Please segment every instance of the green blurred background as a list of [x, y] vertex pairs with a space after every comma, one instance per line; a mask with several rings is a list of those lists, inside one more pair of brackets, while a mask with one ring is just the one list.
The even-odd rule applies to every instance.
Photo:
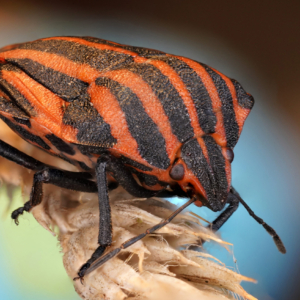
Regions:
[[[235, 159], [233, 165], [233, 184], [254, 211], [278, 231], [288, 248], [285, 257], [279, 253], [267, 233], [241, 207], [220, 232], [225, 240], [234, 244], [234, 254], [237, 264], [233, 263], [232, 255], [209, 244], [208, 250], [229, 265], [238, 266], [241, 274], [258, 279], [258, 285], [244, 284], [248, 291], [261, 300], [282, 299], [300, 299], [300, 287], [299, 283], [300, 267], [299, 253], [300, 241], [298, 230], [300, 226], [300, 187], [299, 183], [300, 167], [299, 153], [300, 137], [300, 83], [300, 36], [299, 1], [191, 1], [102, 1], [98, 0], [72, 1], [55, 0], [44, 2], [31, 0], [0, 1], [0, 47], [13, 43], [18, 43], [49, 36], [66, 35], [88, 35], [111, 40], [121, 43], [147, 47], [189, 57], [212, 66], [230, 77], [237, 79], [256, 100], [254, 108], [247, 121], [241, 138], [235, 149]], [[38, 225], [30, 214], [21, 218], [20, 226], [16, 227], [8, 217], [0, 219], [0, 299], [47, 299], [78, 299], [64, 271], [56, 239]], [[7, 202], [4, 187], [1, 187], [0, 214], [3, 215]], [[207, 210], [195, 208], [195, 212], [212, 220], [213, 214]], [[21, 205], [20, 191], [16, 190], [13, 208]]]

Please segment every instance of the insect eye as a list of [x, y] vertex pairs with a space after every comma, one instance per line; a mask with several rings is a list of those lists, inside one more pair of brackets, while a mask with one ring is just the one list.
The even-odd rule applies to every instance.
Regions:
[[176, 165], [171, 169], [170, 173], [170, 177], [175, 180], [179, 180], [183, 179], [184, 175], [184, 166], [182, 164], [178, 164]]
[[234, 153], [232, 149], [230, 148], [229, 147], [226, 151], [226, 157], [229, 162], [232, 163], [232, 162], [234, 158]]

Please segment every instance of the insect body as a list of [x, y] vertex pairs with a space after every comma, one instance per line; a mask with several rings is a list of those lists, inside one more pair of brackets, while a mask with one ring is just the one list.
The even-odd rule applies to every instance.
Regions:
[[[30, 200], [21, 208], [13, 212], [12, 216], [17, 222], [17, 216], [42, 202], [42, 183], [50, 183], [65, 188], [88, 192], [98, 192], [100, 209], [100, 228], [98, 241], [100, 245], [90, 260], [80, 269], [79, 276], [83, 276], [143, 236], [137, 237], [103, 256], [105, 249], [111, 245], [111, 222], [107, 181], [107, 174], [134, 196], [142, 197], [176, 195], [192, 199], [185, 206], [193, 202], [199, 206], [205, 205], [214, 211], [221, 211], [228, 202], [229, 207], [213, 222], [213, 229], [218, 230], [243, 201], [231, 186], [231, 163], [233, 159], [233, 148], [237, 142], [246, 119], [254, 103], [252, 96], [244, 91], [240, 84], [208, 66], [190, 59], [165, 53], [160, 51], [123, 45], [91, 37], [54, 37], [0, 48], [0, 118], [24, 139], [38, 147], [77, 166], [81, 172], [70, 172], [51, 168], [0, 141], [0, 155], [36, 171]], [[146, 234], [166, 225], [181, 209], [154, 228], [149, 229]], [[284, 252], [284, 247], [276, 233], [267, 228], [277, 242], [278, 247]]]

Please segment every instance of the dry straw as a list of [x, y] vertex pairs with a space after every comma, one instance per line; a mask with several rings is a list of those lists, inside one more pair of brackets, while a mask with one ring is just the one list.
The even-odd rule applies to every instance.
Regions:
[[[198, 251], [189, 250], [188, 245], [197, 245], [201, 241], [214, 241], [222, 245], [227, 245], [220, 238], [202, 225], [200, 218], [194, 214], [186, 212], [179, 215], [170, 224], [128, 248], [96, 270], [85, 277], [83, 285], [78, 281], [74, 282], [75, 289], [81, 298], [90, 300], [107, 299], [111, 300], [136, 299], [145, 299], [199, 300], [238, 299], [242, 297], [251, 300], [256, 299], [245, 291], [240, 285], [242, 280], [256, 282], [252, 279], [241, 275], [227, 268], [221, 262], [202, 250]], [[71, 278], [76, 277], [79, 269], [90, 257], [93, 252], [97, 247], [97, 242], [99, 218], [99, 210], [97, 202], [97, 195], [78, 193], [44, 185], [46, 196], [42, 204], [32, 210], [33, 215], [41, 225], [52, 233], [57, 232], [63, 255], [63, 261], [66, 271]], [[148, 199], [134, 199], [122, 189], [119, 188], [109, 195], [112, 207], [113, 229], [113, 243], [112, 248], [117, 247], [127, 240], [143, 232], [148, 228], [158, 223], [174, 211], [176, 207], [168, 201], [154, 198]], [[0, 177], [10, 187], [22, 185], [25, 196], [28, 195], [33, 173], [0, 157]], [[53, 158], [29, 145], [12, 133], [2, 122], [0, 128], [0, 138], [30, 155], [47, 163], [64, 169], [75, 170], [72, 166]]]

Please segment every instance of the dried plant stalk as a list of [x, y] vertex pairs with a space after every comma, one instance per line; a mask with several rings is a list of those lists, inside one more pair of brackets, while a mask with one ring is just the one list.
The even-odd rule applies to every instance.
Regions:
[[[201, 240], [212, 240], [227, 245], [217, 236], [200, 224], [199, 218], [194, 215], [184, 213], [176, 217], [173, 222], [121, 252], [118, 256], [110, 260], [102, 266], [85, 277], [84, 284], [79, 281], [74, 282], [75, 289], [81, 298], [92, 300], [105, 299], [109, 300], [138, 299], [165, 299], [180, 300], [185, 298], [192, 299], [234, 299], [235, 294], [250, 300], [256, 299], [247, 293], [240, 285], [241, 280], [255, 281], [230, 270], [206, 253], [188, 250], [187, 245], [196, 244]], [[47, 195], [42, 204], [34, 208], [32, 212], [37, 221], [45, 228], [54, 234], [54, 228], [58, 228], [58, 237], [63, 254], [63, 263], [70, 278], [76, 277], [79, 269], [90, 257], [98, 245], [97, 241], [99, 221], [99, 212], [97, 195], [78, 193], [44, 185]], [[110, 195], [113, 224], [113, 248], [117, 247], [125, 241], [141, 233], [172, 213], [177, 208], [168, 201], [154, 198], [148, 199], [133, 199], [121, 187]], [[30, 185], [32, 179], [27, 170], [0, 157], [0, 176], [6, 183], [15, 186], [22, 184], [27, 195]], [[72, 169], [72, 167], [53, 158], [29, 145], [14, 135], [1, 124], [0, 131], [0, 137], [29, 154], [49, 164], [55, 165], [59, 164], [61, 168]]]
[[[176, 217], [172, 223], [160, 229], [157, 233], [147, 237], [121, 252], [118, 257], [112, 259], [96, 270], [85, 277], [83, 286], [78, 280], [74, 282], [77, 293], [84, 299], [182, 299], [187, 296], [191, 299], [232, 299], [229, 292], [235, 293], [247, 299], [256, 299], [242, 289], [239, 283], [243, 280], [254, 281], [232, 271], [221, 264], [208, 258], [208, 254], [185, 249], [188, 244], [197, 244], [200, 240], [214, 240], [220, 243], [224, 243], [214, 234], [199, 224], [199, 219], [186, 213]], [[76, 194], [68, 193], [61, 194], [58, 198], [52, 196], [42, 205], [33, 209], [34, 216], [43, 226], [49, 230], [55, 226], [59, 227], [59, 240], [64, 254], [63, 261], [68, 275], [72, 278], [76, 277], [79, 269], [90, 257], [93, 252], [97, 247], [97, 241], [99, 221], [99, 213], [97, 196], [83, 194], [80, 202], [76, 200]], [[113, 225], [113, 248], [117, 247], [130, 238], [145, 231], [149, 227], [154, 225], [173, 212], [176, 207], [165, 200], [152, 198], [148, 199], [131, 199], [129, 195], [120, 188], [111, 194]]]

